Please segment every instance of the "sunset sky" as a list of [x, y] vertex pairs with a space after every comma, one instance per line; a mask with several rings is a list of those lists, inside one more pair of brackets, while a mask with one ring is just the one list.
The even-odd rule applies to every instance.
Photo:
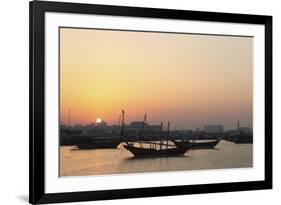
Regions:
[[222, 124], [227, 129], [236, 127], [236, 123], [239, 119], [241, 126], [247, 126], [252, 127], [252, 70], [253, 64], [252, 60], [253, 38], [249, 37], [238, 37], [203, 35], [155, 33], [149, 32], [115, 31], [105, 30], [60, 28], [60, 116], [62, 123], [68, 124], [68, 109], [71, 108], [71, 124], [88, 124], [100, 118], [110, 124], [117, 123], [122, 108], [126, 111], [125, 122], [128, 123], [134, 120], [141, 120], [146, 112], [148, 123], [153, 124], [170, 121], [172, 126], [181, 129], [191, 129], [209, 124]]

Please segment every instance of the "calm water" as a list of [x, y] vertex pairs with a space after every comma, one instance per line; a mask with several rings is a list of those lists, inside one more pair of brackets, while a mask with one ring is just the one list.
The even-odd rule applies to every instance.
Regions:
[[252, 167], [253, 162], [252, 155], [253, 149], [251, 144], [237, 144], [225, 141], [221, 141], [216, 147], [216, 149], [196, 150], [190, 150], [186, 152], [184, 156], [176, 157], [169, 157], [151, 158], [139, 159], [133, 158], [133, 155], [128, 151], [123, 148], [122, 144], [116, 149], [77, 150], [72, 146], [60, 146], [60, 176], [67, 176], [92, 175], [124, 173], [141, 172], [164, 171], [189, 170], [208, 169], [233, 168]]

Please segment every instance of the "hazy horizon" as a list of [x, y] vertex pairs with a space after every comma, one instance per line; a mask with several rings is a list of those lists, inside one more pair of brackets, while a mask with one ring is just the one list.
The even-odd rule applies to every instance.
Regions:
[[110, 124], [116, 124], [123, 108], [126, 112], [125, 119], [127, 124], [132, 121], [141, 121], [146, 112], [148, 116], [148, 124], [158, 124], [169, 121], [171, 122], [171, 127], [181, 129], [191, 129], [210, 124], [221, 124], [227, 129], [236, 128], [238, 119], [242, 127], [252, 127], [252, 121], [253, 97], [252, 93], [253, 37], [242, 37], [184, 34], [103, 30], [60, 28], [60, 119], [66, 125], [68, 121], [68, 109], [71, 108], [71, 124], [89, 124], [99, 118]]

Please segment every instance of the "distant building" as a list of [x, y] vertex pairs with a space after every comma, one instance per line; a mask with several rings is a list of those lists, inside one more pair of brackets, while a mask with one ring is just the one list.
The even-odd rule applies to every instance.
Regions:
[[148, 126], [148, 123], [141, 121], [134, 121], [130, 123], [127, 128], [131, 129], [132, 130], [138, 130], [143, 129], [143, 128]]
[[143, 131], [143, 130], [147, 132], [160, 132], [161, 130], [161, 126], [159, 125], [149, 125], [148, 123], [141, 121], [134, 121], [129, 124], [130, 125], [125, 126], [125, 130], [130, 131]]
[[104, 121], [102, 121], [98, 123], [94, 122], [91, 123], [86, 125], [86, 128], [107, 128], [108, 126], [106, 122]]
[[96, 124], [93, 122], [91, 123], [86, 125], [86, 128], [95, 128]]
[[73, 127], [77, 129], [83, 129], [85, 127], [83, 125], [79, 124], [75, 124]]
[[224, 128], [223, 125], [205, 125], [204, 127], [204, 131], [210, 133], [219, 133], [223, 132]]
[[100, 123], [96, 123], [96, 127], [103, 128], [107, 128], [108, 125], [107, 124], [105, 121], [101, 121]]

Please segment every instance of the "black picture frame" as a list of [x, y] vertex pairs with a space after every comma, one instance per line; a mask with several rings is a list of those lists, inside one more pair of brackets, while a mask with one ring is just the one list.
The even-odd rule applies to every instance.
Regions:
[[[272, 16], [239, 14], [194, 11], [161, 9], [101, 5], [70, 3], [38, 1], [32, 1], [29, 5], [30, 18], [29, 22], [30, 26], [29, 36], [30, 48], [30, 75], [29, 89], [30, 95], [29, 120], [30, 126], [29, 130], [30, 134], [29, 153], [30, 151], [29, 164], [29, 203], [35, 204], [98, 200], [147, 197], [175, 195], [206, 193], [268, 189], [272, 188]], [[66, 193], [45, 193], [45, 166], [44, 162], [45, 152], [44, 137], [45, 129], [44, 125], [45, 113], [45, 79], [44, 65], [45, 61], [44, 56], [44, 37], [45, 27], [44, 16], [45, 12], [52, 12], [92, 14], [138, 17], [143, 17], [171, 19], [194, 20], [216, 22], [254, 24], [265, 25], [265, 135], [265, 180], [261, 181], [240, 182], [230, 183], [208, 184], [144, 188], [98, 191], [86, 191]]]

